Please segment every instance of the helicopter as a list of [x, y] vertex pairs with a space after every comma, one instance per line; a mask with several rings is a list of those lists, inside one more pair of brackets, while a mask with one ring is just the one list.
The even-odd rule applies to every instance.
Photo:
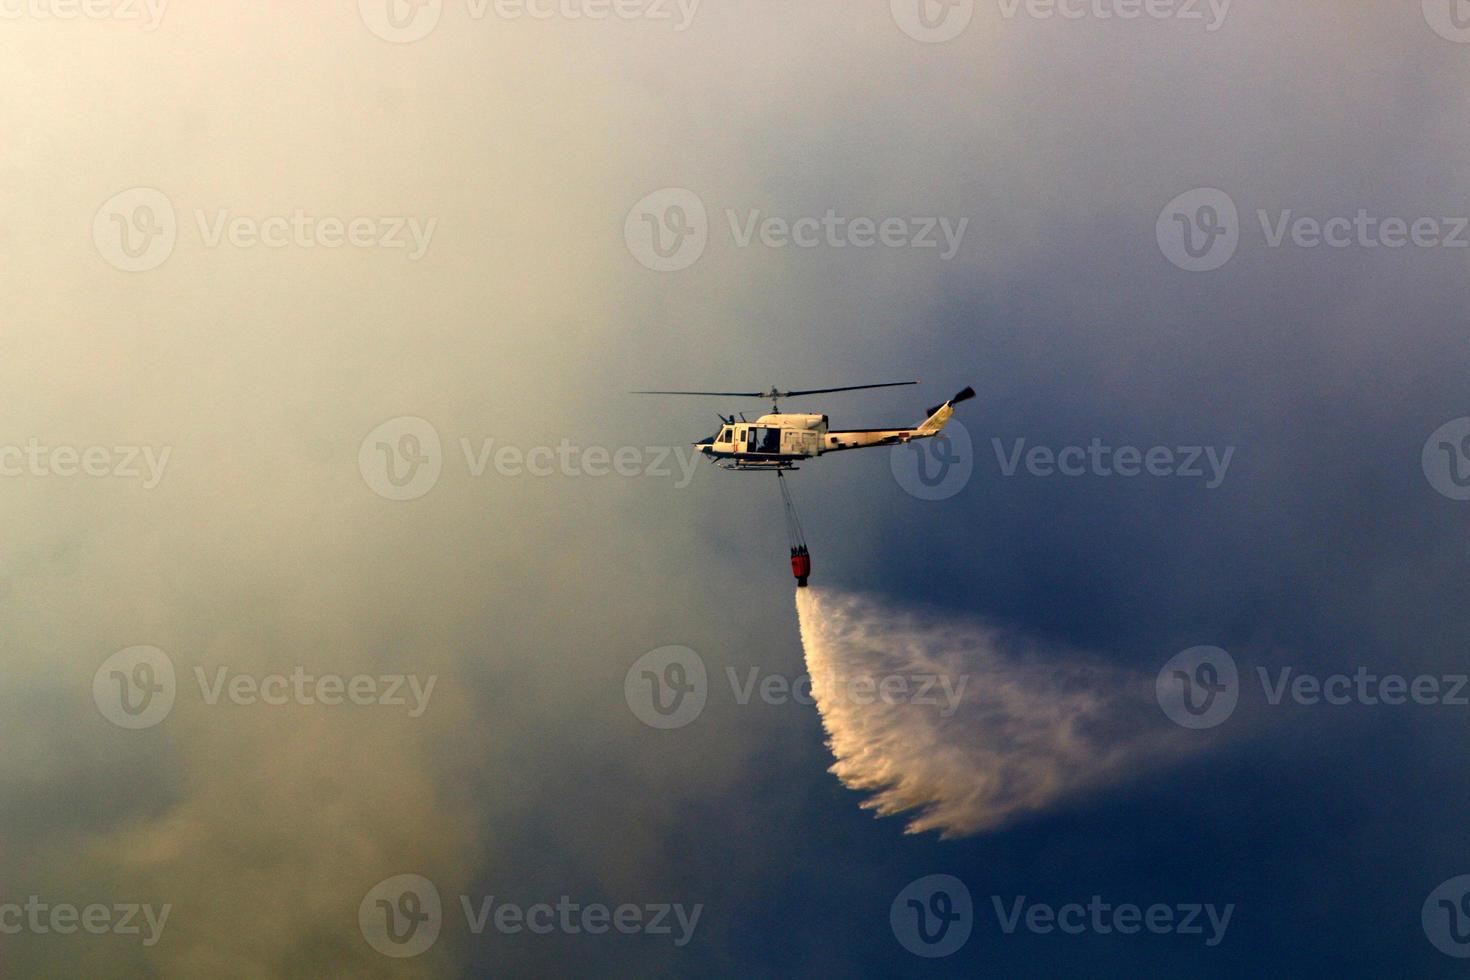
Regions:
[[680, 395], [770, 399], [773, 410], [753, 421], [720, 414], [721, 428], [713, 435], [692, 445], [722, 468], [740, 471], [775, 471], [781, 494], [790, 549], [791, 570], [799, 588], [807, 587], [812, 570], [812, 561], [794, 499], [783, 473], [797, 469], [798, 462], [832, 452], [901, 444], [938, 435], [952, 416], [956, 405], [975, 396], [974, 390], [968, 386], [940, 405], [929, 408], [924, 419], [912, 427], [832, 430], [827, 414], [783, 414], [778, 403], [784, 399], [839, 392], [912, 385], [916, 380], [827, 388], [784, 391], [774, 387], [765, 391], [747, 392], [679, 391], [638, 391], [633, 394]]
[[942, 404], [929, 408], [924, 419], [912, 427], [836, 430], [830, 429], [827, 414], [799, 414], [781, 413], [780, 400], [828, 393], [914, 385], [916, 380], [828, 388], [784, 391], [774, 387], [765, 391], [745, 392], [683, 391], [637, 391], [632, 394], [708, 396], [770, 400], [773, 410], [753, 421], [720, 415], [722, 426], [716, 433], [692, 445], [724, 469], [749, 471], [794, 470], [798, 462], [832, 452], [901, 444], [938, 435], [951, 417], [957, 404], [974, 397], [975, 392], [968, 386]]

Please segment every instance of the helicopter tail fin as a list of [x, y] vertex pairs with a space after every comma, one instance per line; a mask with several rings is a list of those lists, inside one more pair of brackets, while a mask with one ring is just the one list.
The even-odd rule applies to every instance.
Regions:
[[926, 437], [938, 434], [954, 413], [954, 406], [976, 396], [972, 387], [967, 386], [943, 404], [929, 409], [926, 418], [916, 429], [914, 433], [916, 437]]

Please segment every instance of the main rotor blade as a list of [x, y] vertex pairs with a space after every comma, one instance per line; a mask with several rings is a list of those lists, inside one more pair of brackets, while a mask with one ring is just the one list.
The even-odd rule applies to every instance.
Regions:
[[755, 392], [658, 390], [630, 392], [636, 394], [709, 396], [772, 399], [782, 399], [808, 395], [918, 384], [916, 380], [828, 388], [785, 391], [773, 388], [768, 390]]
[[668, 395], [683, 395], [760, 398], [768, 396], [766, 392], [723, 392], [701, 391], [675, 391], [658, 390], [654, 391], [635, 391], [629, 392], [635, 394]]
[[916, 385], [918, 381], [905, 381], [901, 382], [895, 382], [817, 389], [798, 390], [783, 392], [783, 396], [788, 397], [856, 390], [896, 386]]

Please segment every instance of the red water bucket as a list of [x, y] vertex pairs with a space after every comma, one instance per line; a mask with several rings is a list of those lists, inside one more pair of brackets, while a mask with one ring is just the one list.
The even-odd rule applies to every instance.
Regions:
[[811, 572], [811, 558], [804, 545], [791, 550], [791, 565], [793, 574], [797, 581], [798, 587], [806, 587], [808, 583], [808, 578]]

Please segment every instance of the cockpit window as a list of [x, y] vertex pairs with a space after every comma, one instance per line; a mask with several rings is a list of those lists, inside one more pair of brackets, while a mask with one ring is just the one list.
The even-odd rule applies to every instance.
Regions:
[[722, 443], [727, 443], [731, 440], [732, 427], [727, 425], [720, 430], [715, 441]]

